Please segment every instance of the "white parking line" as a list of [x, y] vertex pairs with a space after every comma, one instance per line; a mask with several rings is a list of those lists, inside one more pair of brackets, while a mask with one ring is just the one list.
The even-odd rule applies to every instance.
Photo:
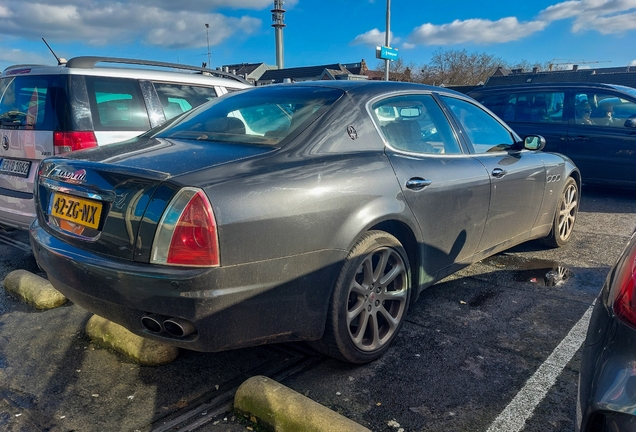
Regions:
[[523, 429], [528, 418], [532, 416], [535, 409], [544, 398], [562, 371], [577, 351], [585, 339], [590, 318], [594, 304], [592, 304], [567, 335], [538, 369], [521, 390], [488, 428], [487, 432], [517, 432]]

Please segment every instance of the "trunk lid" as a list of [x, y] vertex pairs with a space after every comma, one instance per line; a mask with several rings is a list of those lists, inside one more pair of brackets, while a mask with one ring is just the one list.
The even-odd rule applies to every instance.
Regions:
[[178, 177], [184, 174], [207, 169], [267, 153], [275, 149], [268, 147], [239, 144], [158, 139], [152, 138], [140, 138], [131, 141], [72, 153], [63, 158], [48, 158], [40, 166], [36, 193], [37, 211], [40, 225], [55, 235], [80, 248], [99, 254], [130, 260], [145, 260], [152, 241], [157, 224], [166, 207], [176, 192], [184, 186], [200, 186], [180, 184]]

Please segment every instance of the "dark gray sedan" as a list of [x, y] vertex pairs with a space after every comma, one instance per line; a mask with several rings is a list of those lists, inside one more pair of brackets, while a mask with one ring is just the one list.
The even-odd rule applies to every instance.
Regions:
[[577, 168], [563, 155], [540, 152], [546, 141], [535, 135], [521, 140], [511, 129], [472, 99], [445, 89], [412, 84], [356, 81], [266, 86], [222, 97], [132, 141], [47, 159], [40, 167], [36, 190], [38, 216], [30, 231], [35, 257], [53, 285], [75, 303], [138, 334], [191, 350], [215, 351], [277, 342], [307, 340], [320, 351], [355, 364], [371, 361], [384, 354], [398, 333], [409, 306], [425, 288], [457, 270], [483, 258], [534, 238], [559, 247], [570, 239], [577, 214], [581, 180]]

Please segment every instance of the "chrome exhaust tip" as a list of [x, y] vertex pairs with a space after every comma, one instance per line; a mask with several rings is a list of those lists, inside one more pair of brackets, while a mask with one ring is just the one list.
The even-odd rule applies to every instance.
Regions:
[[144, 328], [154, 333], [161, 333], [164, 329], [162, 324], [162, 320], [159, 316], [152, 314], [154, 315], [146, 315], [141, 318], [141, 322]]
[[195, 326], [190, 322], [186, 320], [179, 318], [171, 318], [163, 321], [163, 327], [167, 333], [173, 336], [181, 338], [189, 335], [195, 332], [196, 330]]

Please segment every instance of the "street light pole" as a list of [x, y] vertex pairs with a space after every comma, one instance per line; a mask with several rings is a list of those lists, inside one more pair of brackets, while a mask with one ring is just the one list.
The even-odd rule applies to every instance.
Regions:
[[[385, 45], [386, 47], [390, 47], [390, 0], [387, 0], [386, 17], [386, 24]], [[389, 82], [389, 76], [390, 60], [385, 58], [385, 69], [384, 80]]]
[[206, 29], [207, 49], [207, 60], [208, 60], [207, 64], [207, 68], [211, 69], [211, 56], [210, 52], [209, 33], [209, 25], [207, 22], [205, 25]]

